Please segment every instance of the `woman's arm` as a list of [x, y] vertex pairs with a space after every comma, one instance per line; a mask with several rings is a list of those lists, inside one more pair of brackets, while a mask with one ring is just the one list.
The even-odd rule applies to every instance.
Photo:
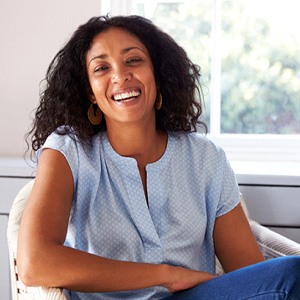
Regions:
[[225, 272], [229, 272], [236, 269], [265, 260], [253, 235], [247, 219], [242, 208], [241, 204], [240, 204], [229, 212], [217, 218], [215, 223], [214, 232], [214, 241], [216, 254]]
[[172, 292], [192, 287], [214, 277], [207, 273], [187, 270], [183, 268], [164, 265], [160, 265], [119, 261], [101, 257], [64, 246], [73, 195], [73, 177], [69, 166], [64, 156], [58, 151], [46, 149], [41, 154], [34, 186], [27, 206], [24, 212], [19, 233], [17, 260], [20, 277], [27, 286], [39, 286], [60, 287], [85, 292], [97, 292], [131, 290], [144, 288], [158, 285], [166, 287]]

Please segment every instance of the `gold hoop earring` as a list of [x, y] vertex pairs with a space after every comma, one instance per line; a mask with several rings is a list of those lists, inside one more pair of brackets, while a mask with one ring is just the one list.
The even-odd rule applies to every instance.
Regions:
[[99, 125], [101, 123], [102, 117], [102, 112], [99, 107], [95, 104], [91, 104], [87, 112], [88, 118], [91, 124], [95, 125]]
[[162, 96], [160, 92], [158, 90], [158, 95], [156, 101], [155, 106], [157, 110], [160, 110], [162, 106]]

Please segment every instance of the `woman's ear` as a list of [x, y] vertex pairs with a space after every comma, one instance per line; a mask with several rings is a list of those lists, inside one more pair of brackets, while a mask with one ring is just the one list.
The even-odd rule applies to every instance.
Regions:
[[93, 92], [91, 87], [89, 85], [87, 88], [87, 94], [89, 99], [92, 104], [96, 104], [96, 98]]
[[92, 92], [89, 96], [89, 100], [90, 100], [92, 104], [96, 104], [97, 102], [96, 103], [96, 98]]

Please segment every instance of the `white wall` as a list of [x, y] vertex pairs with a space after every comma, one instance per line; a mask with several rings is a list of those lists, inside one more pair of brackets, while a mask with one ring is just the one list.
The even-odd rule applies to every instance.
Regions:
[[22, 157], [26, 147], [24, 136], [31, 124], [32, 110], [37, 107], [39, 95], [39, 83], [45, 76], [46, 70], [51, 60], [68, 38], [79, 25], [87, 21], [90, 17], [101, 14], [101, 0], [18, 0], [0, 0], [0, 157]]

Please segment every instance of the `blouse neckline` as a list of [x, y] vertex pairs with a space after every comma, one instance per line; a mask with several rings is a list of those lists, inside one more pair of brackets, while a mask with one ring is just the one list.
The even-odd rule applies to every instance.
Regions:
[[[110, 143], [106, 132], [102, 132], [101, 138], [102, 142], [102, 148], [106, 158], [108, 158], [113, 161], [119, 165], [125, 166], [128, 167], [132, 166], [137, 167], [137, 162], [134, 158], [130, 157], [126, 157], [119, 154], [114, 150]], [[175, 137], [169, 132], [167, 132], [167, 143], [166, 148], [163, 154], [157, 161], [150, 163], [146, 166], [146, 171], [163, 169], [167, 165], [170, 160], [171, 159], [174, 148], [174, 141]]]

